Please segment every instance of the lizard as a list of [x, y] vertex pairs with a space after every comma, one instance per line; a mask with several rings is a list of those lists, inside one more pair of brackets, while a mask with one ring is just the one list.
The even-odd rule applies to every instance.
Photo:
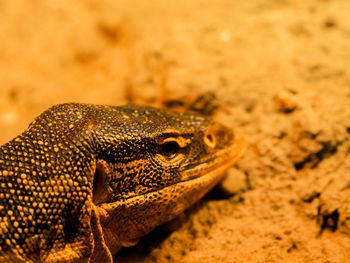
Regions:
[[114, 106], [73, 103], [65, 103], [53, 106], [37, 117], [24, 132], [0, 147], [0, 262], [113, 262], [113, 256], [123, 247], [135, 245], [141, 237], [152, 231], [155, 227], [174, 218], [198, 200], [223, 178], [226, 170], [234, 164], [244, 149], [244, 139], [231, 129], [206, 117], [137, 105]]

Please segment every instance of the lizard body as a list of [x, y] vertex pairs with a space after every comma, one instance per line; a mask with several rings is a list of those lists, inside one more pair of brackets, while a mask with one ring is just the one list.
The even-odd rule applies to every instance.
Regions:
[[228, 128], [203, 117], [138, 106], [129, 105], [121, 107], [111, 106], [69, 103], [53, 106], [34, 120], [24, 132], [0, 148], [0, 262], [112, 262], [112, 257], [121, 247], [134, 245], [143, 236], [162, 223], [170, 220], [199, 199], [221, 179], [225, 170], [231, 166], [242, 152], [243, 141]]

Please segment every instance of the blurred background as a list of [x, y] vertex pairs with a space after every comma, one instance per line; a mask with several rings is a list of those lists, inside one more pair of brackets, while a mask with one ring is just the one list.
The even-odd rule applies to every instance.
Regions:
[[[20, 133], [41, 112], [54, 104], [66, 102], [80, 102], [119, 105], [127, 103], [137, 103], [163, 107], [174, 103], [187, 105], [203, 94], [214, 94], [218, 105], [216, 119], [244, 133], [248, 144], [247, 153], [237, 167], [246, 203], [237, 204], [237, 200], [219, 201], [202, 206], [180, 231], [172, 234], [163, 245], [154, 244], [147, 256], [138, 260], [148, 262], [234, 262], [282, 262], [345, 262], [348, 258], [350, 249], [348, 221], [350, 208], [344, 206], [349, 200], [349, 193], [341, 192], [350, 185], [348, 160], [350, 124], [349, 104], [350, 96], [350, 1], [346, 0], [184, 0], [172, 1], [150, 0], [77, 0], [73, 1], [51, 0], [0, 0], [0, 144], [4, 143]], [[343, 234], [337, 233], [315, 240], [322, 220], [336, 210], [340, 213]], [[322, 214], [319, 209], [324, 200], [306, 199], [314, 193], [327, 190], [326, 200], [333, 200], [331, 208]], [[334, 188], [325, 186], [330, 182], [339, 182]]]
[[326, 85], [341, 93], [340, 87], [348, 84], [349, 74], [344, 69], [349, 68], [350, 1], [312, 0], [256, 0], [252, 1], [232, 0], [209, 1], [201, 0], [158, 1], [96, 0], [73, 1], [41, 0], [20, 1], [16, 0], [0, 0], [0, 129], [0, 143], [5, 142], [25, 128], [33, 118], [51, 105], [64, 102], [77, 102], [115, 104], [134, 102], [160, 105], [164, 100], [183, 99], [209, 91], [215, 91], [220, 101], [245, 101], [254, 95], [285, 88], [300, 89], [312, 85], [316, 90]]

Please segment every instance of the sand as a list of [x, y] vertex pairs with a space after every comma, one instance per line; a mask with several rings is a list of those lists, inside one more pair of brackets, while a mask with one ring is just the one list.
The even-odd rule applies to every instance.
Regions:
[[216, 110], [210, 113], [213, 118], [231, 127], [244, 136], [247, 143], [245, 154], [229, 172], [226, 181], [178, 219], [161, 227], [141, 240], [136, 247], [124, 249], [114, 257], [116, 262], [314, 262], [350, 262], [350, 72], [350, 2], [343, 0], [278, 0], [231, 1], [227, 0], [129, 1], [100, 1], [96, 0], [58, 1], [33, 0], [29, 1], [0, 0], [0, 143], [4, 143], [20, 133], [42, 111], [54, 104], [66, 102], [78, 102], [112, 104], [139, 103], [162, 107], [185, 108], [202, 95], [211, 95]]

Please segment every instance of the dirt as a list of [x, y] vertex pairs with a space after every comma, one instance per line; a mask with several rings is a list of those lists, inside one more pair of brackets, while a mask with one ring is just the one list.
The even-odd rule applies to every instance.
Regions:
[[201, 95], [210, 94], [217, 99], [213, 117], [244, 135], [247, 145], [246, 153], [229, 172], [229, 176], [220, 189], [214, 190], [179, 219], [158, 229], [142, 239], [136, 247], [124, 249], [115, 257], [116, 262], [337, 262], [348, 262], [350, 255], [350, 102], [350, 2], [343, 0], [263, 0], [245, 1], [241, 0], [117, 1], [46, 1], [42, 0], [22, 1], [0, 0], [0, 142], [4, 143], [19, 133], [43, 110], [54, 104], [65, 102], [81, 102], [119, 105], [131, 102], [163, 107], [185, 107]]

